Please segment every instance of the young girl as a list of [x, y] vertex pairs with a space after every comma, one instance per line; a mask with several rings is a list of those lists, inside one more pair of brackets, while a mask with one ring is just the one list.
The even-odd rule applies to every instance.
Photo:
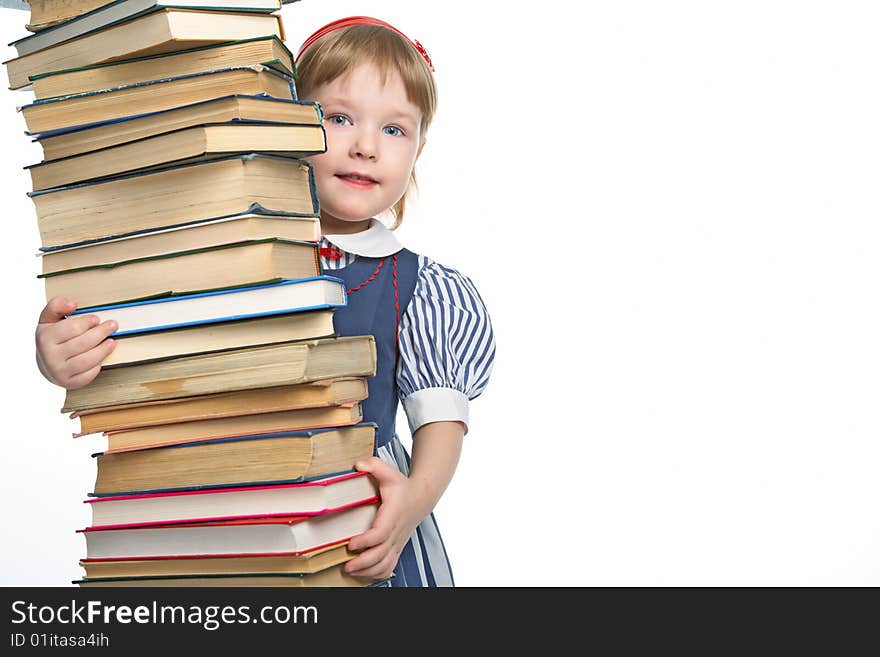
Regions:
[[[376, 19], [358, 16], [334, 21], [306, 39], [297, 56], [299, 98], [318, 101], [324, 113], [328, 151], [311, 159], [321, 208], [322, 239], [319, 247], [325, 272], [345, 280], [349, 304], [334, 314], [337, 335], [375, 335], [378, 371], [369, 381], [369, 395], [364, 404], [364, 420], [377, 422], [375, 457], [356, 465], [377, 479], [382, 500], [371, 530], [350, 539], [350, 549], [360, 553], [345, 565], [351, 575], [380, 579], [393, 574], [392, 586], [453, 586], [452, 573], [432, 511], [453, 476], [468, 424], [468, 402], [484, 390], [492, 368], [494, 339], [486, 308], [471, 281], [456, 271], [402, 248], [394, 234], [375, 217], [390, 210], [397, 228], [403, 218], [407, 192], [414, 180], [414, 165], [423, 148], [436, 105], [433, 65], [426, 50], [394, 27]], [[98, 324], [94, 315], [63, 318], [75, 309], [73, 301], [56, 297], [43, 309], [36, 332], [37, 362], [46, 379], [70, 389], [85, 385], [99, 373], [101, 361], [113, 350], [113, 320]], [[395, 433], [398, 398], [402, 403], [414, 439], [411, 458]]]

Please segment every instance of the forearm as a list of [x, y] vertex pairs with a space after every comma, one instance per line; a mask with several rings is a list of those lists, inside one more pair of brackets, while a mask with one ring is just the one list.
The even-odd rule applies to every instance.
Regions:
[[452, 479], [460, 457], [464, 434], [464, 426], [458, 422], [441, 421], [425, 424], [414, 433], [409, 480], [414, 485], [415, 495], [413, 502], [421, 518], [431, 513]]

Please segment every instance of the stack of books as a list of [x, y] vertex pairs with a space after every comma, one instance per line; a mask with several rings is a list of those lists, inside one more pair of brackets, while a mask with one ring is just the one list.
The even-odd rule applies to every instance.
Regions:
[[33, 0], [29, 36], [13, 43], [19, 55], [5, 63], [11, 89], [31, 89], [37, 99], [21, 108], [28, 132], [43, 148], [44, 160], [30, 165], [46, 299], [61, 295], [77, 302], [77, 312], [116, 320], [115, 348], [92, 383], [67, 392], [62, 410], [80, 423], [79, 435], [105, 434], [108, 449], [94, 455], [97, 482], [88, 499], [93, 523], [81, 531], [87, 543], [80, 586], [363, 586], [371, 583], [345, 574], [348, 539], [370, 528], [380, 499], [374, 479], [353, 469], [356, 462], [373, 454], [376, 426], [363, 420], [362, 404], [377, 363], [373, 336], [336, 337], [332, 314], [348, 302], [344, 282], [322, 272], [317, 243], [320, 238], [319, 210], [311, 165], [301, 158], [327, 150], [320, 106], [297, 100], [293, 57], [284, 45], [279, 0], [157, 0], [77, 1]]

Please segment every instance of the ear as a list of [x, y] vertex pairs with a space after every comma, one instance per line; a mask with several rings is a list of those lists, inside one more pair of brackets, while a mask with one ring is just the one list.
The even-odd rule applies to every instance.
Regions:
[[426, 138], [423, 137], [419, 146], [416, 157], [416, 161], [418, 160], [424, 147], [426, 142]]

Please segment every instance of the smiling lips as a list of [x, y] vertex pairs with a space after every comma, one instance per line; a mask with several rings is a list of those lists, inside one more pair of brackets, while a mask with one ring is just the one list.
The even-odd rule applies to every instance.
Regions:
[[351, 173], [343, 174], [336, 174], [336, 177], [350, 185], [358, 188], [365, 189], [370, 188], [379, 183], [378, 181], [368, 175], [356, 172]]

